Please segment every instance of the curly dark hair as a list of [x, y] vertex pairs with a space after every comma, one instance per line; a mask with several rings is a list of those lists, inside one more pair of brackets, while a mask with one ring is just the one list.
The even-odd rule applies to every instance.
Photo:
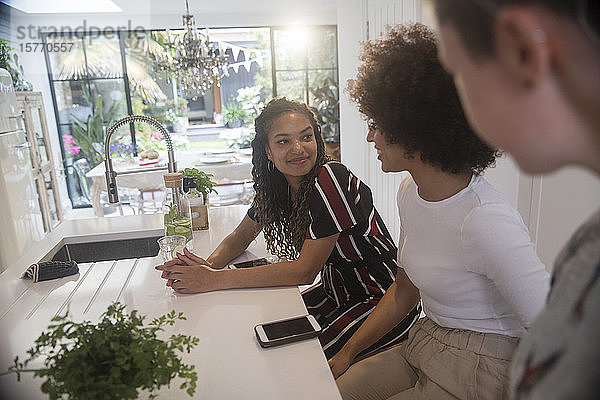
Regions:
[[[254, 219], [261, 227], [263, 231], [268, 250], [272, 253], [289, 260], [297, 258], [302, 247], [310, 220], [308, 209], [309, 197], [314, 187], [313, 183], [322, 165], [330, 160], [325, 151], [325, 145], [317, 119], [315, 115], [308, 106], [299, 102], [282, 97], [273, 99], [267, 103], [261, 113], [255, 120], [255, 136], [251, 143], [253, 151], [252, 160], [253, 165], [252, 172], [256, 194], [253, 204], [255, 211]], [[313, 129], [317, 147], [317, 155], [315, 164], [309, 173], [303, 177], [298, 192], [294, 198], [290, 199], [289, 187], [286, 179], [282, 173], [275, 168], [269, 169], [266, 148], [268, 144], [268, 134], [272, 124], [276, 119], [286, 113], [300, 113], [307, 117]]]
[[491, 148], [476, 136], [466, 119], [452, 78], [443, 68], [438, 60], [435, 34], [423, 24], [399, 25], [388, 32], [384, 39], [363, 43], [362, 62], [356, 80], [349, 80], [347, 89], [352, 100], [358, 103], [360, 112], [370, 119], [382, 131], [387, 142], [401, 145], [406, 151], [405, 156], [413, 157], [419, 152], [421, 161], [455, 174], [469, 172], [480, 173], [495, 162], [499, 152]]

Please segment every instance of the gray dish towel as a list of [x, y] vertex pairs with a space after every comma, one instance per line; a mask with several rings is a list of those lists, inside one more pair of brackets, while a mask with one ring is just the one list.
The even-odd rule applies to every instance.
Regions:
[[78, 273], [79, 269], [75, 261], [49, 261], [45, 262], [40, 262], [32, 265], [25, 271], [21, 277], [23, 279], [31, 279], [36, 282], [60, 278]]

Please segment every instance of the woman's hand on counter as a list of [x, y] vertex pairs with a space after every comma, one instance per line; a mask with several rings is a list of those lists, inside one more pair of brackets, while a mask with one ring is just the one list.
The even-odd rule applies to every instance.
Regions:
[[[171, 271], [168, 267], [177, 266], [197, 266], [195, 267], [204, 266], [209, 267], [212, 265], [203, 258], [192, 253], [188, 249], [184, 248], [183, 250], [183, 254], [179, 253], [176, 253], [177, 258], [168, 261], [163, 264], [156, 267], [157, 270], [162, 271], [162, 273], [160, 277], [167, 280], [167, 286], [170, 286], [176, 289], [172, 284], [176, 282], [176, 278], [171, 277]], [[187, 293], [191, 293], [193, 292], [184, 292]], [[198, 293], [197, 291], [193, 293]]]
[[176, 253], [177, 260], [181, 261], [177, 264], [184, 265], [193, 265], [198, 264], [207, 266], [212, 267], [212, 264], [203, 258], [192, 253], [186, 248], [184, 248], [184, 254]]
[[216, 284], [216, 275], [219, 271], [213, 269], [206, 265], [193, 263], [187, 264], [177, 263], [178, 259], [173, 259], [161, 265], [156, 266], [155, 269], [162, 271], [161, 277], [167, 280], [167, 285], [173, 288], [176, 292], [183, 293], [199, 293], [211, 291], [219, 289]]

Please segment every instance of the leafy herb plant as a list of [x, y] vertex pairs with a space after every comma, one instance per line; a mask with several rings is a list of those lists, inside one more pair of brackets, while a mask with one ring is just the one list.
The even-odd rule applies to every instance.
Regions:
[[182, 171], [181, 171], [184, 177], [189, 177], [193, 178], [196, 185], [196, 190], [203, 194], [204, 199], [208, 199], [207, 198], [210, 192], [218, 193], [213, 187], [217, 183], [211, 180], [213, 176], [212, 174], [208, 174], [195, 168], [186, 168]]
[[[41, 387], [42, 392], [48, 394], [51, 399], [67, 398], [72, 399], [137, 399], [139, 389], [149, 391], [151, 400], [157, 397], [156, 392], [162, 385], [168, 385], [173, 378], [178, 377], [185, 380], [180, 386], [192, 397], [196, 388], [197, 375], [193, 366], [182, 363], [176, 352], [189, 352], [200, 340], [194, 336], [173, 335], [166, 341], [157, 338], [157, 333], [163, 330], [163, 326], [172, 326], [176, 320], [186, 320], [182, 313], [171, 312], [153, 320], [147, 327], [143, 326], [144, 316], [140, 316], [135, 310], [128, 314], [124, 312], [125, 306], [119, 303], [112, 303], [101, 317], [101, 321], [96, 325], [86, 321], [79, 323], [69, 321], [66, 315], [53, 318], [48, 330], [40, 335], [32, 348], [27, 351], [29, 358], [22, 363], [17, 356], [8, 371], [2, 374], [16, 373], [19, 381], [21, 373], [32, 372], [37, 376], [46, 378]], [[27, 364], [34, 359], [45, 356], [43, 369], [27, 369]]]

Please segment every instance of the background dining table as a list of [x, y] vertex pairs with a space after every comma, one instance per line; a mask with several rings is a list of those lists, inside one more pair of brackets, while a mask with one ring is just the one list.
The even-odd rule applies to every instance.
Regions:
[[[192, 167], [209, 174], [213, 174], [213, 180], [220, 184], [251, 182], [252, 178], [251, 170], [252, 166], [250, 149], [233, 150], [229, 149], [219, 149], [205, 152], [186, 150], [175, 150], [175, 157], [178, 170]], [[149, 165], [147, 160], [134, 158], [123, 161], [113, 158], [113, 165], [117, 175], [117, 184], [119, 188], [133, 188], [145, 191], [164, 189], [163, 174], [167, 172], [167, 158], [166, 153], [161, 153], [158, 161]], [[92, 181], [90, 192], [92, 207], [96, 216], [103, 216], [104, 212], [101, 202], [101, 193], [106, 190], [105, 165], [101, 163], [85, 174]]]

